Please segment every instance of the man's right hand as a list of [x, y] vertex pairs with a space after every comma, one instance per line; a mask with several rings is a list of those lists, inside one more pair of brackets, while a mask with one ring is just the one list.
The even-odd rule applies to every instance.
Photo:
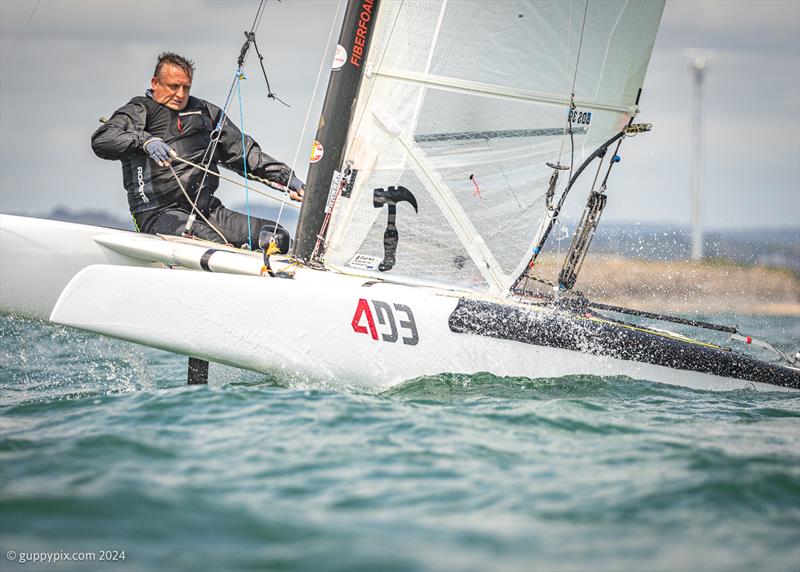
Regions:
[[177, 156], [176, 152], [160, 138], [151, 138], [142, 145], [144, 150], [154, 162], [160, 166], [165, 167], [170, 164], [170, 156]]
[[289, 196], [291, 200], [299, 202], [303, 201], [305, 186], [303, 182], [297, 177], [292, 173], [289, 184], [287, 186]]

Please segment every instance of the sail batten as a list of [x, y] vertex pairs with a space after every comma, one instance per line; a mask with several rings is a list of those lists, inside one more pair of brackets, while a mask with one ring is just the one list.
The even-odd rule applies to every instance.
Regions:
[[486, 246], [481, 237], [457, 202], [454, 196], [424, 157], [417, 146], [401, 138], [400, 142], [408, 152], [409, 156], [423, 173], [430, 184], [425, 186], [443, 213], [483, 277], [489, 285], [491, 291], [498, 294], [505, 290], [506, 285], [502, 277], [503, 273], [495, 257]]
[[[473, 94], [481, 94], [509, 100], [532, 102], [553, 105], [562, 108], [571, 104], [572, 100], [568, 94], [554, 94], [540, 93], [466, 80], [462, 80], [421, 73], [405, 72], [397, 70], [372, 71], [375, 76], [407, 82], [411, 84], [417, 84], [460, 93]], [[593, 99], [577, 97], [573, 100], [578, 107], [589, 107], [593, 109], [635, 114], [637, 109], [635, 105], [620, 105]]]
[[[449, 133], [437, 133], [414, 135], [414, 141], [418, 143], [427, 143], [447, 141], [467, 141], [498, 138], [518, 138], [529, 137], [558, 136], [564, 134], [564, 127], [556, 128], [522, 129], [503, 130], [461, 132]], [[585, 134], [586, 130], [583, 128], [573, 128], [573, 133], [578, 134]]]

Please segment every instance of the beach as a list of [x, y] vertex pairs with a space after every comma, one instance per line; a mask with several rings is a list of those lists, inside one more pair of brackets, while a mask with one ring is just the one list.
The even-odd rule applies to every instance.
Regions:
[[[724, 313], [800, 317], [800, 276], [787, 268], [736, 264], [725, 260], [681, 261], [657, 261], [607, 256], [586, 258], [574, 289], [580, 291], [593, 300], [647, 311], [681, 313]], [[557, 274], [557, 258], [551, 257], [538, 262], [538, 276], [552, 280]]]

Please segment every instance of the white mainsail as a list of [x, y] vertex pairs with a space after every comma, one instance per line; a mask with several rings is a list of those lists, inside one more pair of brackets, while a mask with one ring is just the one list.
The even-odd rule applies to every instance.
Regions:
[[575, 166], [596, 147], [622, 129], [637, 112], [636, 99], [642, 85], [663, 8], [663, 1], [566, 2], [467, 0], [384, 0], [381, 5], [346, 147], [345, 162], [359, 172], [351, 195], [338, 197], [332, 215], [324, 262], [339, 266], [363, 266], [363, 260], [383, 259], [388, 210], [374, 205], [373, 190], [401, 186], [412, 192], [418, 204], [418, 213], [407, 203], [398, 203], [396, 221], [399, 238], [397, 261], [390, 275], [449, 283], [499, 294], [506, 291], [530, 256], [533, 236], [547, 210], [544, 198], [552, 170], [545, 165], [548, 161], [570, 166], [572, 152], [567, 119], [571, 104]]

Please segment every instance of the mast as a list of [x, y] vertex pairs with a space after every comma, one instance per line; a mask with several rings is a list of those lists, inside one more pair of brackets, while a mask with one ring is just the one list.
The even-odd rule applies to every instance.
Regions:
[[[328, 194], [334, 172], [341, 169], [349, 129], [366, 61], [380, 0], [349, 0], [338, 42], [340, 48], [346, 49], [346, 61], [341, 67], [332, 71], [315, 140], [315, 153], [321, 153], [320, 159], [310, 165], [306, 191], [298, 222], [294, 255], [302, 259], [309, 260], [314, 249], [323, 222]], [[337, 49], [338, 56], [342, 49]]]

